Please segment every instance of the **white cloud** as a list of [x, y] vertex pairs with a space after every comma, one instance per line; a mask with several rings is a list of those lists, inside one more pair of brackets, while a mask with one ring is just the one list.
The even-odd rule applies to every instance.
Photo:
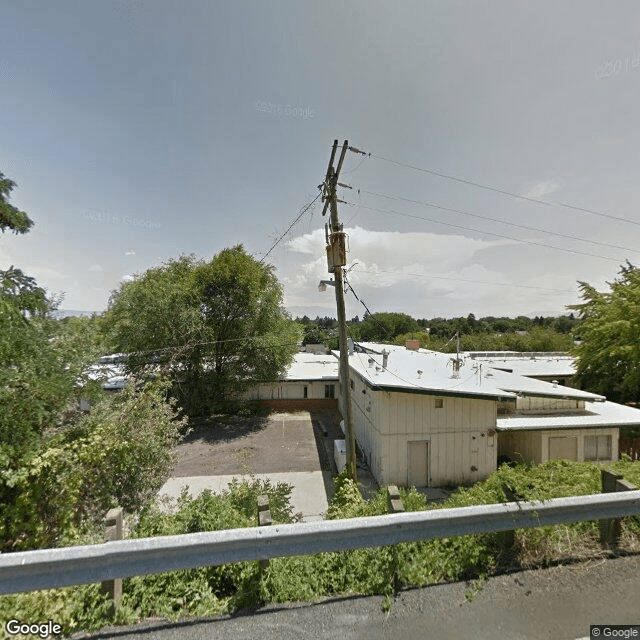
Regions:
[[125, 274], [127, 275], [123, 275], [121, 279], [121, 282], [132, 282], [136, 279], [135, 278], [134, 276], [130, 274]]
[[104, 271], [103, 267], [99, 264], [94, 264], [90, 266], [88, 270], [91, 272], [100, 272]]
[[[420, 232], [372, 231], [357, 227], [347, 230], [349, 246], [349, 266], [357, 263], [349, 273], [348, 279], [356, 293], [365, 300], [373, 311], [402, 309], [417, 316], [429, 315], [426, 308], [432, 306], [432, 299], [455, 299], [459, 290], [457, 279], [465, 268], [475, 265], [481, 258], [482, 252], [503, 243], [469, 238], [457, 235], [442, 235]], [[329, 313], [336, 307], [332, 296], [317, 292], [318, 281], [328, 278], [326, 259], [324, 231], [320, 229], [292, 239], [288, 244], [291, 251], [307, 257], [307, 261], [302, 263], [297, 259], [290, 269], [285, 268], [281, 277], [285, 290], [285, 305], [292, 307], [326, 307]], [[362, 315], [364, 308], [350, 295], [347, 314]], [[489, 281], [503, 277], [488, 271], [483, 278]]]
[[[348, 267], [358, 262], [348, 275], [348, 280], [357, 294], [372, 311], [402, 311], [419, 318], [439, 316], [450, 317], [473, 313], [477, 316], [490, 315], [546, 314], [553, 315], [566, 312], [565, 306], [577, 301], [576, 279], [592, 280], [588, 261], [573, 260], [565, 266], [564, 256], [548, 257], [527, 269], [519, 268], [520, 245], [513, 242], [479, 240], [458, 235], [441, 235], [428, 233], [371, 231], [357, 227], [347, 230], [349, 241]], [[317, 230], [292, 239], [288, 244], [289, 251], [278, 263], [278, 275], [285, 290], [285, 305], [299, 313], [335, 315], [335, 301], [330, 289], [323, 293], [318, 292], [318, 281], [332, 277], [327, 272], [324, 231]], [[347, 291], [347, 316], [362, 315], [366, 309]]]
[[127, 250], [124, 255], [127, 256], [132, 256], [136, 255], [136, 252], [133, 250]]
[[551, 194], [561, 189], [564, 185], [563, 181], [552, 179], [544, 181], [531, 184], [522, 195], [528, 198], [539, 199]]

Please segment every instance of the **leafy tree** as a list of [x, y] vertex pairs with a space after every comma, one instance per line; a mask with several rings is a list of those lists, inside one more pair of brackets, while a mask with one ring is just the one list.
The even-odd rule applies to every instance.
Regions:
[[182, 425], [169, 405], [164, 402], [165, 383], [158, 381], [139, 389], [129, 386], [120, 393], [102, 397], [92, 410], [66, 429], [52, 436], [43, 447], [13, 466], [0, 470], [0, 551], [57, 546], [74, 537], [86, 526], [99, 521], [107, 509], [117, 504], [127, 510], [138, 509], [156, 493], [168, 475], [173, 461], [171, 451]]
[[[99, 318], [69, 318], [59, 321], [47, 316], [54, 304], [32, 278], [13, 266], [0, 273], [0, 551], [50, 546], [72, 538], [80, 525], [100, 518], [116, 501], [125, 508], [137, 508], [159, 487], [170, 463], [170, 451], [180, 426], [171, 407], [164, 402], [165, 391], [160, 383], [143, 388], [128, 389], [115, 397], [102, 397], [88, 416], [75, 410], [77, 394], [87, 394], [87, 387], [79, 388], [85, 368], [102, 350]], [[33, 224], [26, 215], [7, 205], [4, 197], [13, 186], [12, 181], [0, 180], [0, 228], [23, 233]]]
[[583, 388], [606, 395], [610, 399], [621, 402], [640, 400], [640, 269], [628, 263], [621, 267], [618, 277], [610, 285], [610, 292], [599, 292], [586, 282], [579, 282], [583, 302], [569, 308], [579, 311], [581, 322], [574, 331], [581, 342], [573, 350], [577, 358], [577, 377]]
[[17, 234], [21, 234], [25, 233], [33, 226], [33, 222], [26, 213], [21, 211], [14, 206], [8, 203], [9, 194], [17, 184], [10, 179], [6, 178], [2, 172], [0, 172], [0, 229], [3, 233], [8, 229]]
[[13, 265], [7, 270], [0, 270], [0, 285], [2, 293], [6, 296], [10, 298], [14, 305], [25, 315], [44, 315], [47, 311], [52, 310], [53, 302], [47, 298], [46, 291], [37, 285], [35, 279], [26, 275], [19, 269], [15, 269]]
[[[37, 285], [34, 279], [26, 275], [19, 269], [12, 266], [8, 269], [0, 271], [0, 463], [7, 465], [38, 446], [45, 430], [57, 422], [61, 412], [66, 406], [75, 384], [74, 372], [64, 361], [64, 357], [54, 344], [55, 322], [44, 315], [54, 306], [47, 296], [45, 290]], [[8, 204], [7, 195], [16, 184], [0, 173], [0, 229], [4, 232], [7, 228], [17, 233], [25, 233], [34, 224], [25, 213]]]
[[185, 411], [192, 415], [202, 415], [224, 406], [257, 381], [275, 380], [290, 362], [301, 339], [301, 326], [290, 319], [282, 307], [282, 289], [275, 276], [273, 267], [259, 262], [247, 254], [240, 245], [222, 251], [209, 261], [184, 256], [148, 271], [131, 282], [124, 283], [113, 295], [105, 322], [114, 350], [130, 353], [126, 366], [133, 372], [140, 372], [152, 365], [163, 369], [170, 374], [174, 383], [173, 391]]
[[366, 341], [387, 342], [391, 342], [396, 335], [419, 331], [420, 327], [415, 319], [408, 315], [403, 313], [393, 313], [384, 312], [368, 315], [358, 326], [361, 340]]
[[303, 344], [318, 344], [325, 343], [330, 336], [330, 332], [312, 323], [310, 323], [304, 326]]

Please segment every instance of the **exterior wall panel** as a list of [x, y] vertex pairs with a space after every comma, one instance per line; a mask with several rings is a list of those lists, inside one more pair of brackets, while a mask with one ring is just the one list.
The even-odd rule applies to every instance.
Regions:
[[520, 431], [504, 432], [499, 434], [500, 444], [500, 453], [507, 455], [517, 461], [523, 461], [527, 463], [539, 464], [549, 461], [549, 438], [562, 436], [577, 437], [577, 461], [585, 461], [585, 454], [584, 437], [589, 436], [611, 436], [611, 461], [618, 460], [618, 449], [619, 429], [616, 427], [588, 429], [565, 429]]
[[[471, 398], [442, 397], [442, 408], [436, 408], [436, 395], [391, 392], [371, 389], [355, 374], [352, 398], [355, 433], [359, 444], [371, 466], [372, 473], [381, 484], [395, 483], [406, 486], [408, 479], [408, 442], [429, 442], [429, 484], [438, 485], [474, 482], [487, 476], [495, 469], [497, 452], [495, 437], [488, 436], [487, 431], [495, 427], [495, 405], [494, 401]], [[366, 411], [370, 401], [372, 410]], [[470, 470], [473, 465], [477, 471]]]

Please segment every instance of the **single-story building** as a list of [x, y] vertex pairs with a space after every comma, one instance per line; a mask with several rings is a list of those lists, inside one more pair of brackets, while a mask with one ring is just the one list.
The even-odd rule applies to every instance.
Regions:
[[575, 387], [574, 378], [576, 370], [574, 357], [562, 352], [521, 352], [499, 351], [477, 352], [464, 352], [462, 356], [506, 372], [549, 382], [555, 382], [563, 386]]
[[352, 412], [356, 439], [378, 483], [423, 486], [470, 484], [483, 479], [496, 469], [499, 455], [533, 464], [560, 457], [577, 460], [612, 461], [618, 458], [618, 427], [640, 423], [640, 411], [605, 401], [603, 396], [493, 368], [491, 364], [473, 358], [399, 346], [360, 343], [349, 357]]
[[497, 443], [496, 420], [498, 402], [515, 401], [515, 393], [506, 392], [488, 384], [479, 385], [475, 373], [462, 375], [454, 371], [452, 358], [446, 354], [406, 349], [390, 345], [358, 345], [359, 350], [349, 356], [352, 409], [355, 437], [378, 483], [423, 486], [441, 486], [476, 482], [486, 477], [497, 467]]
[[512, 460], [539, 464], [555, 458], [562, 458], [578, 461], [608, 462], [617, 460], [619, 455], [618, 443], [620, 427], [640, 426], [640, 410], [611, 402], [586, 402], [578, 411], [546, 415], [533, 415], [520, 412], [516, 412], [506, 415], [498, 415], [497, 424], [499, 446], [498, 451], [499, 456], [505, 456]]
[[330, 354], [318, 354], [299, 352], [294, 355], [293, 361], [279, 380], [272, 382], [263, 382], [255, 384], [245, 395], [246, 400], [258, 401], [262, 405], [285, 409], [333, 408], [337, 407], [338, 397], [338, 359]]

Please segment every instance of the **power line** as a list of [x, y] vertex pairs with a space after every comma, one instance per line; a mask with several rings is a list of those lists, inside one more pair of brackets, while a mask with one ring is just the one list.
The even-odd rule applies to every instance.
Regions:
[[[203, 346], [228, 343], [233, 342], [244, 342], [263, 339], [265, 336], [246, 336], [241, 338], [237, 338], [220, 340], [204, 341], [188, 342], [182, 345], [174, 345], [151, 350], [137, 351], [130, 352], [127, 356], [131, 355], [136, 356], [144, 356], [154, 354], [161, 352], [170, 352], [179, 353], [197, 346]], [[262, 350], [285, 346], [297, 346], [299, 342], [288, 341], [272, 343], [267, 345], [254, 345], [254, 349]]]
[[513, 288], [523, 288], [532, 289], [555, 293], [576, 293], [572, 290], [568, 290], [540, 287], [532, 285], [516, 284], [482, 281], [429, 274], [424, 274], [404, 272], [376, 270], [359, 269], [360, 273], [382, 274], [386, 274], [406, 276], [412, 276], [424, 279], [428, 279], [432, 278], [477, 284], [501, 286]]
[[321, 196], [323, 192], [319, 192], [317, 196], [309, 203], [303, 208], [301, 212], [292, 222], [287, 229], [275, 242], [271, 247], [265, 254], [260, 261], [261, 264], [282, 240], [309, 209]]
[[367, 157], [363, 157], [357, 165], [351, 169], [342, 171], [343, 175], [356, 172], [368, 158]]
[[386, 327], [379, 322], [371, 312], [365, 302], [360, 299], [347, 279], [345, 273], [345, 283], [348, 288], [354, 296], [363, 306], [366, 310], [369, 315], [373, 320], [383, 331], [387, 337], [391, 339], [392, 337]]
[[518, 199], [550, 207], [560, 207], [609, 219], [640, 226], [640, 222], [591, 209], [563, 202], [549, 201], [522, 195], [499, 188], [444, 173], [391, 159], [371, 153], [364, 152], [354, 147], [348, 147], [351, 151], [371, 157], [402, 167], [429, 174], [434, 176], [490, 191]]
[[626, 247], [582, 238], [574, 235], [561, 233], [511, 222], [502, 219], [486, 216], [463, 210], [448, 207], [429, 202], [420, 201], [396, 195], [383, 194], [362, 189], [358, 189], [358, 193], [360, 192], [378, 197], [394, 200], [403, 201], [441, 210], [499, 223], [522, 229], [544, 233], [550, 235], [606, 247], [618, 249], [635, 253], [640, 253], [639, 249], [633, 249]]
[[520, 239], [515, 237], [488, 231], [445, 222], [431, 218], [393, 210], [376, 208], [360, 204], [356, 205], [353, 203], [345, 203], [352, 206], [356, 206], [385, 214], [396, 215], [430, 222], [467, 231], [489, 235], [496, 237], [534, 246], [538, 246], [568, 253], [589, 256], [615, 262], [620, 264], [626, 261], [623, 259], [618, 259], [567, 248], [558, 247], [544, 243]]

